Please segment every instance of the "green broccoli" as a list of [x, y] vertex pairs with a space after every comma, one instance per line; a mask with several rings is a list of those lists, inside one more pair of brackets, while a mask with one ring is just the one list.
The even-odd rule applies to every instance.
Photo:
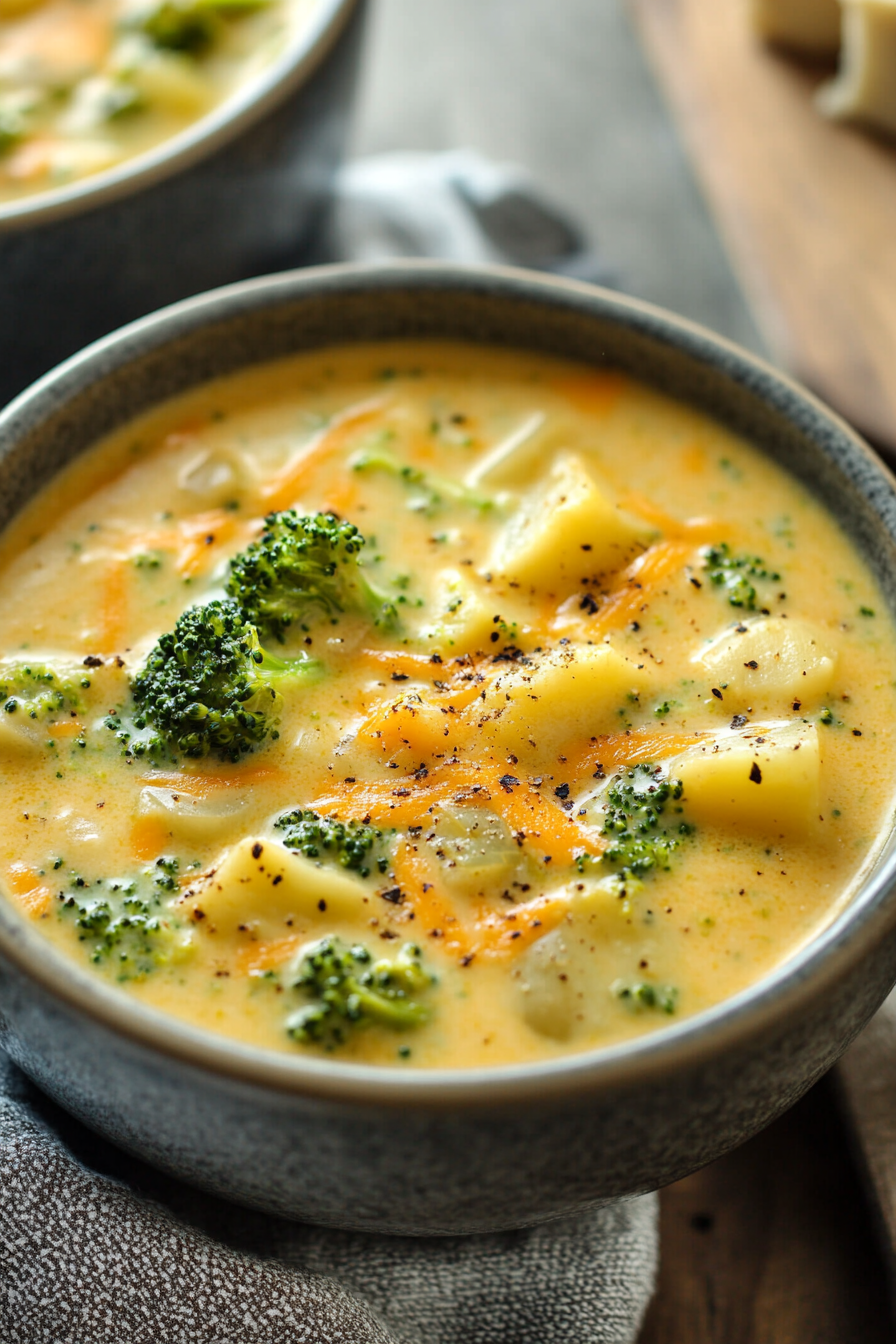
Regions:
[[703, 566], [711, 583], [724, 589], [729, 603], [733, 607], [752, 611], [757, 609], [758, 596], [756, 588], [750, 579], [772, 583], [779, 582], [781, 576], [776, 572], [769, 570], [761, 558], [753, 556], [735, 556], [725, 542], [718, 545], [704, 548], [702, 552]]
[[147, 38], [157, 48], [196, 58], [202, 56], [213, 46], [219, 35], [221, 15], [263, 8], [269, 0], [156, 0], [134, 14], [125, 24]]
[[664, 985], [654, 985], [643, 981], [630, 984], [618, 980], [611, 987], [611, 992], [618, 998], [633, 1012], [652, 1010], [672, 1015], [677, 1010], [678, 990], [674, 986]]
[[366, 541], [355, 526], [330, 514], [303, 516], [291, 510], [267, 515], [263, 536], [231, 560], [227, 592], [259, 629], [283, 642], [287, 630], [297, 622], [305, 629], [315, 609], [332, 618], [345, 611], [362, 612], [376, 624], [394, 628], [398, 623], [397, 608], [390, 598], [368, 581], [359, 564], [359, 555]]
[[[354, 820], [342, 822], [333, 818], [325, 818], [310, 810], [297, 809], [281, 815], [275, 823], [275, 827], [284, 831], [283, 842], [289, 849], [296, 850], [313, 859], [323, 856], [334, 861], [346, 869], [358, 871], [363, 878], [370, 874], [371, 851], [376, 847], [380, 847], [384, 837], [381, 830]], [[383, 855], [374, 860], [380, 872], [385, 872], [389, 860]]]
[[52, 720], [80, 709], [79, 688], [89, 688], [90, 678], [71, 672], [66, 675], [44, 664], [0, 663], [0, 700], [6, 713], [22, 713], [33, 719]]
[[682, 837], [692, 834], [694, 828], [683, 820], [670, 827], [662, 827], [659, 820], [666, 808], [667, 803], [682, 798], [683, 786], [679, 780], [664, 780], [658, 769], [644, 762], [613, 778], [607, 793], [608, 809], [601, 833], [611, 839], [600, 860], [613, 865], [623, 879], [642, 878], [655, 869], [670, 870], [669, 856], [679, 845]]
[[[79, 940], [87, 945], [91, 961], [115, 969], [120, 980], [142, 977], [158, 966], [166, 964], [187, 950], [188, 944], [179, 933], [179, 924], [161, 909], [163, 897], [177, 888], [178, 859], [162, 856], [134, 878], [86, 880], [76, 875], [70, 879], [69, 889], [58, 892], [61, 915], [72, 914]], [[64, 866], [64, 861], [56, 860], [52, 865], [54, 870]]]
[[465, 504], [483, 512], [494, 508], [494, 499], [468, 486], [464, 482], [431, 474], [403, 462], [387, 448], [378, 446], [358, 452], [351, 460], [352, 469], [357, 472], [380, 471], [393, 476], [413, 491], [408, 507], [413, 511], [431, 515], [435, 513], [447, 502]]
[[291, 987], [307, 995], [313, 1001], [291, 1014], [286, 1023], [287, 1034], [295, 1041], [304, 1044], [318, 1044], [331, 1051], [345, 1042], [354, 1029], [378, 1024], [400, 1030], [416, 1027], [430, 1019], [430, 1009], [412, 997], [426, 992], [434, 983], [434, 978], [422, 968], [420, 949], [411, 943], [404, 944], [395, 959], [375, 961], [368, 949], [361, 945], [348, 946], [335, 936], [328, 936], [306, 949]]
[[10, 103], [0, 102], [0, 155], [4, 154], [19, 142], [26, 132], [26, 121], [20, 110]]
[[319, 674], [319, 663], [305, 655], [283, 661], [262, 648], [256, 628], [233, 601], [218, 600], [188, 609], [178, 620], [173, 632], [162, 635], [132, 683], [132, 694], [139, 713], [133, 720], [138, 731], [150, 723], [169, 748], [190, 757], [203, 757], [211, 751], [232, 762], [270, 737], [276, 738], [282, 700], [281, 687], [305, 683]]
[[192, 2], [180, 3], [176, 0], [163, 0], [148, 7], [134, 19], [133, 26], [157, 48], [193, 57], [201, 56], [214, 44], [218, 26], [214, 12], [210, 6]]

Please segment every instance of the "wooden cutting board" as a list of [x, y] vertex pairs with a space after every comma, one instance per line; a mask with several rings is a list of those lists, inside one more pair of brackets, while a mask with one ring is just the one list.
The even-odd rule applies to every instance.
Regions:
[[627, 0], [649, 58], [659, 78], [754, 315], [774, 357], [891, 455], [896, 456], [896, 144], [825, 120], [813, 106], [812, 92], [831, 73], [768, 49], [751, 37], [745, 0]]

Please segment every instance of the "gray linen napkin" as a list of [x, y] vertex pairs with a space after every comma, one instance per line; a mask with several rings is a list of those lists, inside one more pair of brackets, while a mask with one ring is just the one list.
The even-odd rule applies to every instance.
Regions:
[[337, 173], [327, 216], [317, 241], [315, 259], [369, 262], [401, 257], [430, 257], [470, 264], [503, 263], [541, 269], [605, 285], [618, 284], [618, 278], [592, 248], [586, 235], [555, 201], [549, 200], [522, 167], [494, 163], [470, 148], [437, 153], [391, 152], [349, 162]]
[[247, 1211], [188, 1188], [119, 1153], [65, 1115], [0, 1054], [0, 1341], [7, 1344], [626, 1344], [635, 1339], [653, 1289], [657, 1263], [656, 1196], [649, 1196], [530, 1230], [468, 1238], [390, 1238], [311, 1227]]
[[[468, 1238], [392, 1238], [315, 1228], [247, 1211], [193, 1190], [125, 1156], [61, 1113], [0, 1052], [0, 1344], [630, 1344], [636, 1337], [655, 1284], [658, 1250], [656, 1195], [524, 1231]], [[469, 262], [507, 261], [607, 283], [611, 279], [579, 231], [517, 168], [493, 165], [470, 150], [431, 155], [393, 154], [349, 164], [339, 176], [318, 259], [376, 260], [394, 256], [433, 256]]]

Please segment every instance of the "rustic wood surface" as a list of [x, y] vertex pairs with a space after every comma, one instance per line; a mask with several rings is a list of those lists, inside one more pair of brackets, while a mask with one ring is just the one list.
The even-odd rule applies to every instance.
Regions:
[[858, 1161], [867, 1187], [872, 1194], [879, 1223], [882, 1244], [885, 1248], [891, 1273], [896, 1284], [896, 992], [894, 990], [870, 1024], [840, 1062], [834, 1075], [842, 1106], [849, 1122]]
[[775, 357], [884, 448], [896, 451], [896, 205], [896, 145], [827, 121], [814, 108], [811, 94], [827, 73], [761, 46], [747, 30], [746, 0], [628, 0], [754, 313]]
[[763, 345], [731, 270], [677, 133], [620, 0], [374, 0], [353, 148], [359, 156], [397, 149], [426, 151], [471, 146], [495, 160], [519, 164], [587, 230], [621, 289], [695, 319], [756, 350]]
[[850, 1156], [848, 1140], [831, 1083], [826, 1080], [785, 1116], [757, 1138], [702, 1171], [663, 1192], [661, 1199], [661, 1268], [659, 1289], [638, 1344], [892, 1344], [895, 1335], [885, 1274], [874, 1233], [873, 1214], [865, 1207]]

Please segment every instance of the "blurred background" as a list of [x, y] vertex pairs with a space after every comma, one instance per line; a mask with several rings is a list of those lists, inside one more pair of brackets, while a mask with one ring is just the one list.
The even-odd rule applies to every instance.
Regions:
[[351, 150], [356, 156], [398, 149], [427, 151], [472, 146], [494, 160], [515, 162], [529, 170], [538, 184], [580, 224], [621, 289], [689, 316], [758, 351], [761, 340], [737, 287], [623, 0], [451, 0], [372, 0], [362, 86]]

